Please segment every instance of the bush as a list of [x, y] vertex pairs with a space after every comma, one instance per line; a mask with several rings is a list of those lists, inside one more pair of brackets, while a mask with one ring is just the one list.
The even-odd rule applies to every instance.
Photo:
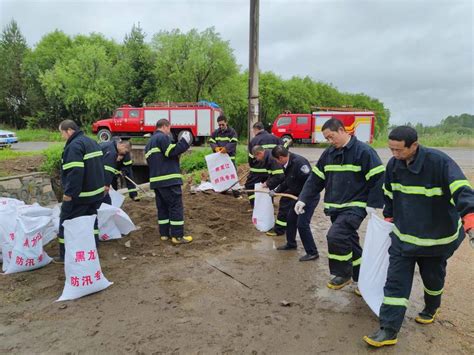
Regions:
[[40, 170], [47, 173], [51, 176], [59, 176], [60, 172], [62, 152], [65, 145], [58, 143], [53, 145], [46, 149], [42, 152], [45, 157], [44, 163], [40, 166]]

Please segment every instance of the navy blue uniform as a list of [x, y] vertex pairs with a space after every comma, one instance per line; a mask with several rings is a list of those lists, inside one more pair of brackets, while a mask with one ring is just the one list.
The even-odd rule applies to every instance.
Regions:
[[420, 146], [413, 162], [407, 166], [406, 162], [392, 158], [387, 165], [384, 187], [385, 200], [384, 217], [393, 218], [394, 228], [391, 234], [390, 261], [384, 292], [384, 298], [380, 313], [380, 327], [390, 328], [398, 332], [402, 324], [411, 290], [415, 266], [418, 265], [423, 283], [425, 304], [430, 314], [434, 314], [440, 305], [445, 280], [447, 260], [459, 246], [465, 235], [462, 225], [461, 218], [474, 211], [474, 191], [459, 167], [450, 157], [440, 151]]
[[[81, 216], [97, 214], [97, 210], [103, 201], [105, 188], [103, 155], [102, 151], [97, 143], [88, 137], [84, 135], [82, 131], [76, 131], [67, 141], [62, 156], [61, 175], [61, 179], [64, 195], [71, 197], [72, 201], [63, 201], [61, 208], [58, 238], [60, 249], [60, 257], [64, 258], [65, 249], [64, 240], [64, 231], [63, 222]], [[97, 244], [99, 232], [96, 218], [94, 233]]]
[[325, 188], [324, 205], [326, 215], [330, 216], [332, 224], [327, 234], [329, 266], [331, 275], [347, 278], [352, 277], [357, 282], [360, 267], [362, 252], [357, 231], [366, 215], [365, 207], [383, 208], [383, 195], [382, 190], [384, 167], [375, 150], [366, 144], [359, 141], [353, 135], [347, 145], [339, 150], [334, 147], [326, 148], [313, 170], [311, 177], [307, 180], [299, 200], [307, 204], [311, 202]]
[[[291, 199], [289, 203], [289, 208], [286, 220], [287, 220], [286, 234], [287, 244], [292, 247], [296, 247], [296, 232], [298, 231], [306, 253], [310, 255], [317, 255], [318, 253], [310, 227], [310, 222], [315, 209], [319, 201], [319, 193], [317, 193], [305, 207], [305, 212], [300, 215], [296, 215], [294, 208], [296, 201]], [[299, 196], [307, 180], [311, 174], [311, 169], [309, 161], [303, 157], [294, 153], [290, 153], [288, 162], [284, 169], [285, 179], [275, 190], [276, 192], [292, 194], [292, 195]]]
[[[268, 177], [268, 171], [264, 166], [264, 162], [260, 162], [256, 160], [252, 154], [253, 147], [257, 146], [261, 146], [267, 150], [271, 151], [275, 146], [279, 145], [283, 145], [283, 141], [279, 138], [271, 134], [264, 130], [260, 130], [251, 140], [248, 145], [248, 160], [250, 171], [245, 184], [245, 188], [248, 190], [253, 190], [256, 183], [260, 183], [265, 181]], [[252, 193], [248, 193], [249, 201], [253, 208], [255, 195]]]
[[189, 149], [189, 145], [183, 138], [176, 144], [172, 143], [170, 136], [160, 131], [156, 131], [149, 141], [145, 148], [145, 157], [149, 166], [150, 178], [150, 188], [155, 190], [155, 198], [158, 215], [158, 220], [160, 235], [164, 237], [174, 237], [181, 238], [184, 234], [184, 217], [181, 186], [183, 182], [183, 177], [181, 173], [179, 161], [179, 155]]
[[[126, 154], [121, 161], [117, 161], [118, 152], [117, 147], [117, 141], [112, 141], [110, 142], [104, 142], [99, 144], [103, 153], [104, 165], [105, 186], [113, 186], [114, 189], [117, 189], [117, 180], [120, 175], [123, 174], [133, 180], [132, 163], [133, 163], [129, 153]], [[125, 179], [129, 195], [133, 200], [137, 195], [137, 188], [129, 180]], [[104, 198], [105, 203], [111, 204], [110, 194], [106, 194]]]
[[226, 149], [227, 153], [235, 165], [236, 150], [238, 141], [238, 137], [236, 132], [232, 127], [228, 127], [223, 131], [220, 129], [216, 129], [212, 134], [209, 140], [210, 145], [213, 152], [216, 152], [216, 147], [223, 147]]

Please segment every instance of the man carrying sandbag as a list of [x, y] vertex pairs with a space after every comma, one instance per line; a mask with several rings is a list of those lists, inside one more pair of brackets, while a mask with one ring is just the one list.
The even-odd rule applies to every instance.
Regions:
[[184, 236], [184, 216], [181, 186], [183, 182], [183, 177], [180, 170], [179, 155], [189, 149], [191, 140], [191, 136], [189, 132], [183, 132], [182, 137], [176, 144], [173, 144], [170, 135], [170, 122], [166, 119], [160, 119], [156, 124], [156, 131], [149, 141], [145, 148], [145, 157], [149, 166], [150, 180], [150, 188], [155, 191], [155, 198], [158, 215], [158, 221], [161, 240], [165, 241], [170, 240], [174, 244], [184, 244], [192, 242], [193, 238], [190, 236]]
[[[61, 175], [61, 180], [64, 194], [61, 209], [58, 238], [60, 250], [59, 258], [55, 258], [55, 262], [64, 262], [65, 249], [63, 221], [78, 217], [97, 214], [97, 210], [103, 201], [105, 188], [103, 154], [98, 144], [83, 133], [74, 121], [70, 120], [63, 120], [58, 127], [62, 137], [66, 142], [62, 156]], [[99, 233], [96, 219], [94, 231], [94, 235], [97, 243]]]
[[[257, 161], [262, 163], [263, 168], [267, 169], [267, 174], [261, 174], [261, 181], [265, 187], [273, 191], [278, 185], [284, 181], [285, 177], [283, 168], [272, 156], [271, 151], [267, 150], [261, 146], [258, 145], [253, 147], [252, 154]], [[287, 223], [287, 216], [292, 200], [286, 197], [281, 197], [279, 204], [279, 208], [277, 218], [275, 222], [275, 226], [269, 231], [265, 233], [269, 236], [276, 236], [285, 234]]]
[[380, 329], [370, 336], [365, 336], [364, 340], [373, 347], [397, 344], [397, 336], [402, 324], [408, 303], [416, 264], [418, 265], [424, 288], [425, 307], [414, 320], [420, 324], [430, 324], [435, 320], [441, 303], [446, 273], [447, 260], [459, 246], [467, 232], [474, 248], [474, 192], [469, 182], [457, 164], [445, 153], [419, 145], [417, 141], [417, 133], [412, 127], [400, 126], [391, 131], [388, 143], [394, 157], [387, 164], [384, 187], [385, 200], [384, 217], [395, 225], [390, 235], [392, 243], [389, 252], [390, 257], [382, 304], [379, 317]]
[[[289, 207], [287, 218], [287, 223], [286, 234], [287, 244], [277, 247], [277, 250], [283, 251], [294, 250], [297, 248], [296, 239], [296, 232], [298, 231], [305, 250], [307, 253], [298, 260], [303, 261], [316, 260], [319, 256], [318, 251], [310, 227], [310, 222], [316, 207], [319, 201], [319, 194], [307, 204], [304, 211], [298, 215], [295, 212], [294, 208], [296, 201], [292, 199]], [[310, 164], [307, 159], [299, 155], [290, 152], [283, 146], [279, 145], [272, 149], [272, 155], [277, 162], [284, 168], [285, 180], [276, 188], [270, 191], [270, 196], [274, 197], [274, 193], [287, 193], [298, 197], [311, 172]]]
[[[306, 205], [319, 196], [320, 192], [325, 188], [324, 211], [326, 215], [330, 216], [332, 224], [327, 234], [329, 266], [330, 272], [333, 277], [326, 286], [337, 291], [351, 282], [351, 278], [357, 283], [361, 263], [362, 249], [359, 242], [358, 230], [363, 220], [367, 216], [366, 208], [383, 208], [383, 197], [382, 188], [384, 168], [380, 159], [375, 150], [348, 133], [340, 120], [333, 118], [326, 121], [322, 127], [322, 133], [332, 146], [324, 151], [304, 187], [295, 208], [297, 214], [303, 213]], [[359, 295], [357, 287], [355, 292]]]
[[[245, 183], [245, 188], [248, 190], [253, 190], [256, 183], [262, 182], [262, 178], [267, 174], [267, 170], [263, 167], [263, 163], [256, 160], [252, 153], [253, 147], [258, 145], [270, 151], [276, 146], [280, 144], [283, 145], [283, 141], [279, 138], [265, 130], [262, 122], [256, 122], [252, 128], [254, 136], [250, 141], [248, 145], [248, 153], [249, 155], [248, 160], [250, 171]], [[255, 196], [254, 193], [248, 193], [249, 201], [253, 209]]]
[[214, 153], [218, 152], [224, 154], [228, 154], [235, 166], [236, 164], [236, 150], [238, 141], [238, 137], [236, 132], [233, 128], [228, 126], [227, 119], [225, 115], [220, 115], [217, 119], [218, 128], [213, 132], [209, 140], [211, 148]]
[[[132, 164], [132, 160], [130, 156], [131, 146], [131, 142], [128, 140], [123, 140], [119, 141], [111, 140], [113, 141], [100, 143], [100, 147], [103, 153], [104, 161], [104, 170], [106, 195], [103, 202], [112, 205], [110, 195], [107, 193], [111, 185], [117, 190], [117, 180], [120, 175], [123, 174], [133, 180]], [[138, 201], [140, 200], [137, 193], [137, 187], [130, 181], [126, 178], [126, 184], [130, 198], [134, 201]]]

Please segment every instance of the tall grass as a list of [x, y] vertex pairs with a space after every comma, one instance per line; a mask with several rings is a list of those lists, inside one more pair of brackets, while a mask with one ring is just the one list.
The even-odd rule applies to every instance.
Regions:
[[4, 149], [0, 149], [0, 161], [8, 160], [26, 156], [37, 156], [42, 155], [42, 152], [30, 152], [18, 151], [12, 150], [8, 148], [2, 148]]
[[[419, 142], [423, 145], [429, 147], [453, 147], [474, 148], [474, 136], [470, 135], [454, 133], [435, 133], [433, 134], [423, 134], [419, 135]], [[372, 143], [372, 147], [377, 148], [384, 148], [388, 147], [388, 138], [387, 137], [383, 138], [378, 138]]]

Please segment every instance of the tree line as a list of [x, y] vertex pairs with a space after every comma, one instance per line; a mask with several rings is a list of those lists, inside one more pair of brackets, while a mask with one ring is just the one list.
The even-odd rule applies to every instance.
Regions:
[[[145, 41], [147, 36], [139, 24], [134, 25], [121, 44], [98, 33], [70, 36], [59, 30], [45, 34], [33, 48], [29, 47], [16, 22], [12, 20], [2, 31], [0, 40], [0, 122], [16, 128], [56, 128], [61, 119], [70, 118], [87, 127], [96, 120], [107, 117], [121, 104], [140, 106], [147, 103], [167, 101], [177, 102], [206, 100], [218, 103], [230, 119], [230, 123], [242, 136], [247, 132], [247, 98], [248, 72], [241, 69], [237, 63], [231, 47], [212, 27], [200, 32], [194, 29], [184, 33], [179, 30], [161, 31], [151, 36], [150, 42]], [[383, 135], [387, 131], [390, 113], [381, 101], [361, 93], [343, 93], [332, 85], [306, 77], [293, 77], [286, 80], [272, 72], [260, 72], [260, 120], [268, 124], [286, 109], [292, 112], [310, 112], [314, 106], [351, 107], [376, 111], [376, 135]]]

